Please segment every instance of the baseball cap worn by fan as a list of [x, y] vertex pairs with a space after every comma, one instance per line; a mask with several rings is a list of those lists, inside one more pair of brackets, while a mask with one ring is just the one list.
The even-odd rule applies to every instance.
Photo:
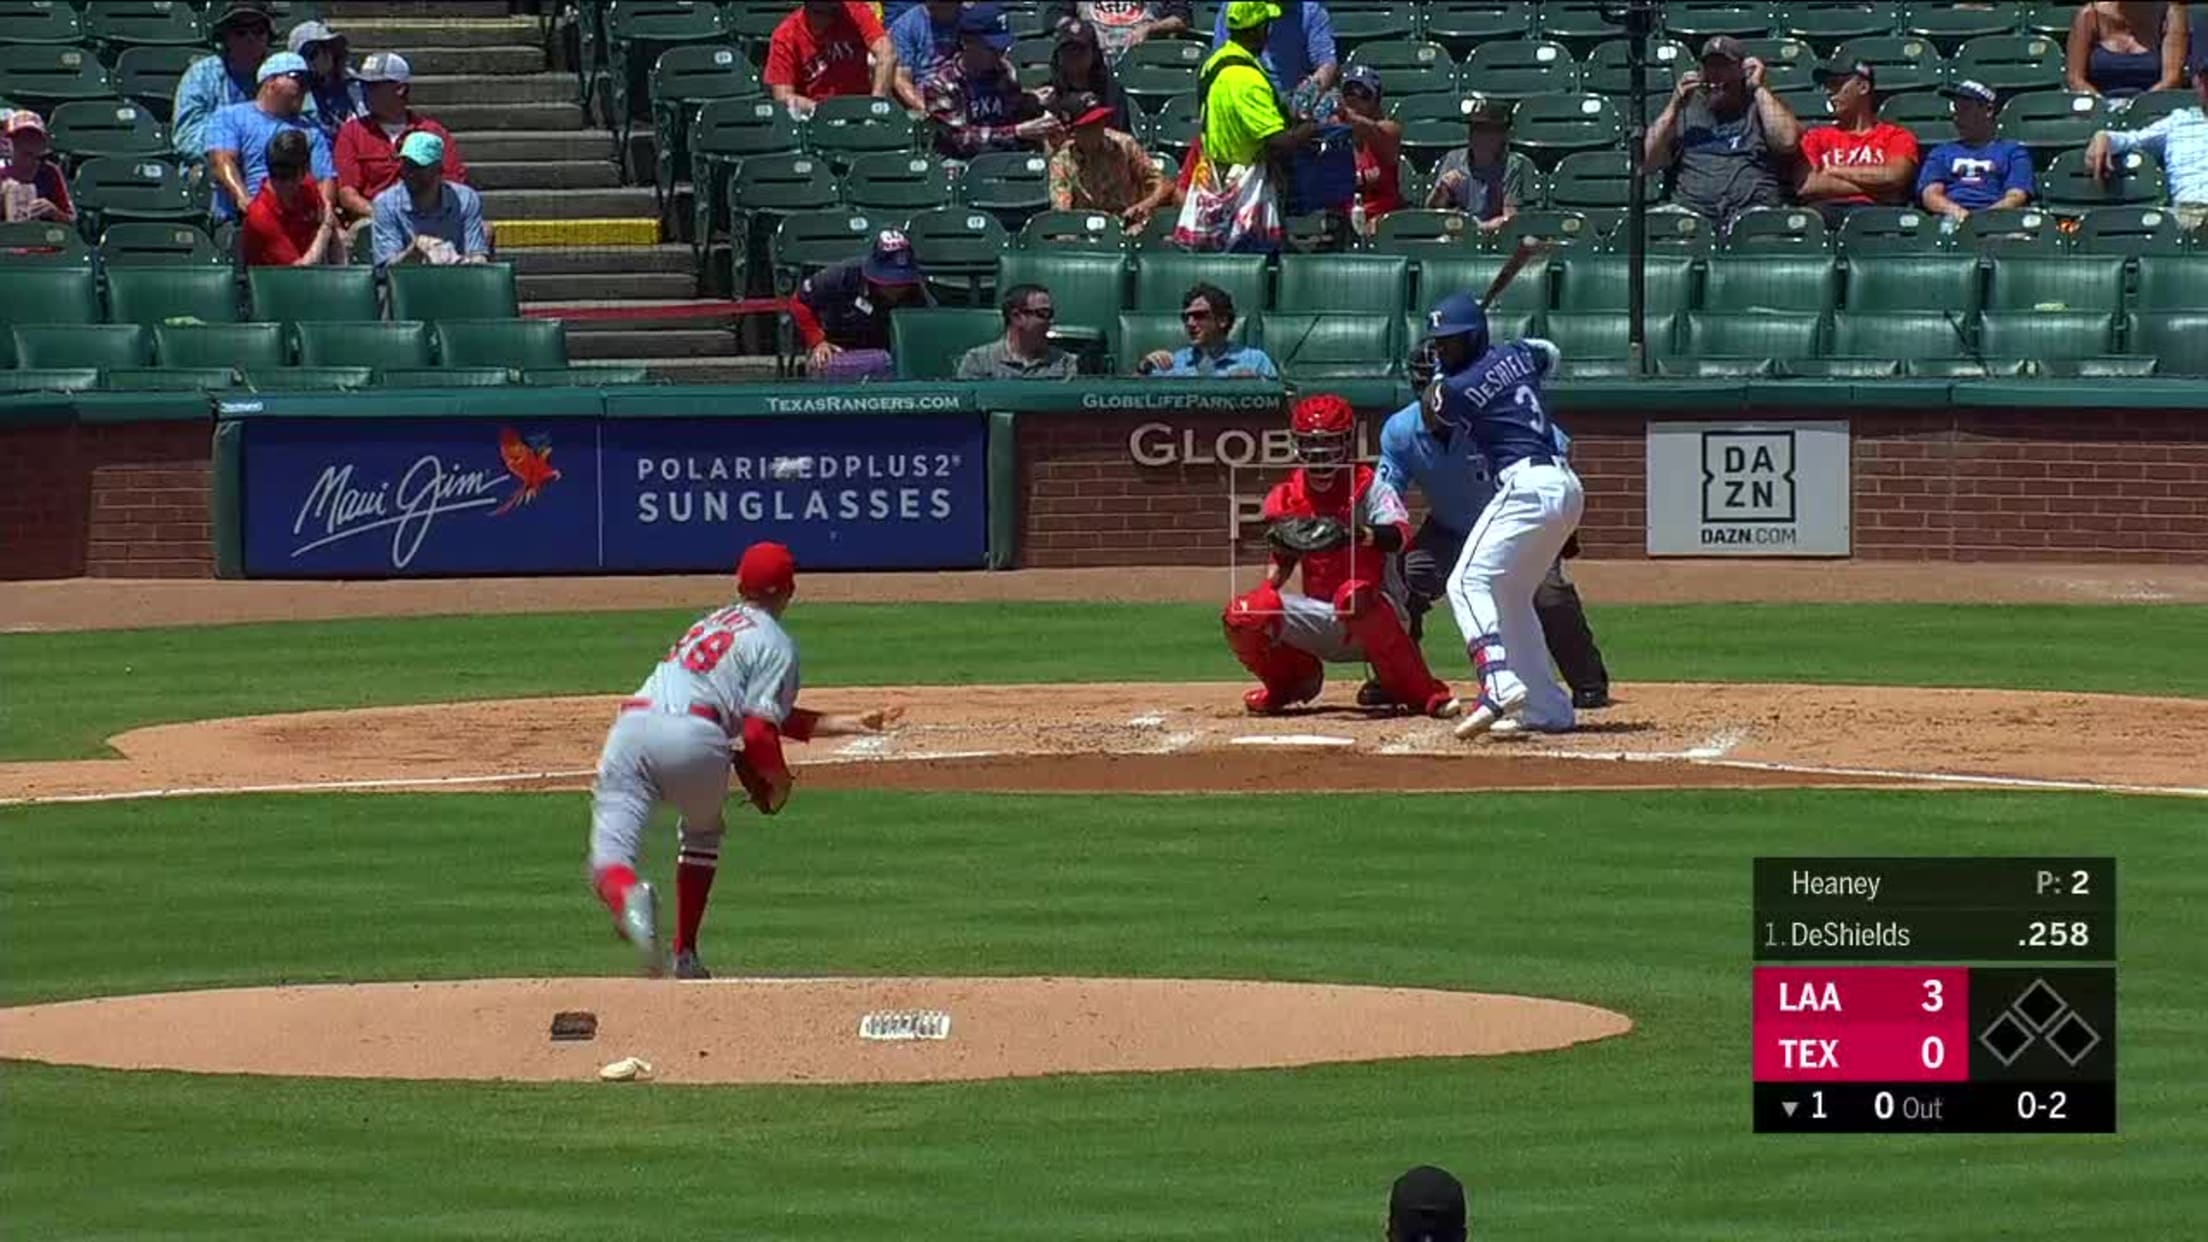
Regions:
[[11, 138], [20, 133], [34, 132], [44, 135], [48, 132], [39, 113], [26, 109], [6, 114], [4, 133]]
[[1226, 23], [1229, 30], [1245, 30], [1279, 20], [1283, 15], [1279, 4], [1266, 0], [1235, 0], [1227, 6]]
[[1706, 40], [1700, 49], [1699, 58], [1702, 62], [1714, 59], [1739, 63], [1747, 60], [1747, 54], [1744, 44], [1737, 38], [1726, 35], [1718, 35]]
[[375, 52], [364, 57], [359, 68], [353, 75], [355, 79], [364, 83], [409, 83], [411, 78], [410, 66], [403, 56], [393, 52]]
[[264, 60], [257, 71], [257, 83], [264, 83], [276, 77], [291, 75], [305, 76], [311, 72], [307, 63], [300, 55], [289, 52], [272, 54]]
[[304, 57], [313, 45], [324, 43], [348, 43], [347, 37], [336, 32], [324, 23], [316, 20], [310, 20], [297, 23], [288, 34], [287, 43], [289, 50]]
[[1463, 1183], [1446, 1171], [1434, 1166], [1417, 1166], [1398, 1178], [1390, 1191], [1388, 1237], [1393, 1242], [1463, 1242], [1467, 1237], [1467, 1219]]
[[738, 593], [747, 597], [786, 594], [794, 590], [795, 561], [789, 549], [780, 542], [763, 541], [749, 546], [742, 555], [737, 570]]
[[1475, 127], [1510, 128], [1514, 115], [1514, 105], [1509, 101], [1476, 94], [1465, 101], [1465, 115], [1469, 125]]
[[440, 136], [429, 132], [418, 130], [407, 135], [399, 149], [399, 160], [424, 168], [441, 167], [445, 156], [445, 142]]
[[862, 264], [862, 274], [866, 280], [879, 285], [907, 285], [919, 283], [922, 278], [909, 239], [899, 230], [883, 230], [878, 236], [873, 249]]
[[1867, 62], [1858, 60], [1850, 62], [1832, 62], [1816, 67], [1812, 72], [1813, 82], [1822, 87], [1851, 78], [1858, 78], [1875, 91], [1876, 87], [1874, 66]]
[[995, 3], [975, 3], [961, 11], [957, 27], [960, 37], [979, 37], [1000, 53], [1009, 48], [1013, 40], [1008, 23], [1002, 11]]
[[273, 34], [274, 24], [271, 5], [265, 0], [231, 0], [221, 11], [211, 28], [214, 32], [218, 33], [237, 26], [258, 24], [264, 26]]
[[1345, 90], [1352, 86], [1356, 86], [1367, 91], [1377, 98], [1383, 94], [1382, 78], [1377, 70], [1368, 65], [1359, 65], [1351, 68], [1343, 75], [1342, 86]]
[[1955, 101], [1971, 102], [1991, 107], [1998, 105], [1999, 95], [1992, 88], [1974, 80], [1966, 80], [1938, 87], [1936, 93], [1942, 97]]

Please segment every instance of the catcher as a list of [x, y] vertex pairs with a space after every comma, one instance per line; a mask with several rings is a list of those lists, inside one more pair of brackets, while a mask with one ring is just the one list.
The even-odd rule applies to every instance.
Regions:
[[[1434, 677], [1405, 627], [1400, 553], [1410, 537], [1409, 516], [1399, 495], [1364, 465], [1350, 465], [1355, 415], [1340, 396], [1320, 394], [1302, 399], [1291, 411], [1291, 432], [1300, 467], [1268, 493], [1263, 508], [1272, 550], [1264, 584], [1230, 602], [1223, 617], [1227, 643], [1238, 659], [1262, 684], [1244, 695], [1245, 708], [1253, 714], [1271, 714], [1316, 698], [1322, 689], [1325, 663], [1366, 662], [1390, 702], [1436, 718], [1454, 717], [1460, 708], [1449, 687]], [[1280, 591], [1301, 565], [1303, 594]]]
[[787, 803], [795, 781], [782, 755], [781, 740], [879, 732], [895, 723], [902, 709], [877, 709], [851, 716], [826, 715], [797, 707], [799, 657], [778, 620], [794, 595], [794, 561], [784, 545], [762, 541], [744, 551], [737, 573], [738, 602], [705, 616], [676, 643], [634, 696], [622, 702], [602, 750], [595, 784], [589, 858], [593, 889], [615, 918], [617, 930], [640, 954], [645, 973], [655, 977], [666, 971], [657, 933], [655, 890], [635, 874], [642, 837], [653, 808], [664, 802], [678, 807], [677, 919], [673, 947], [673, 973], [680, 979], [708, 979], [697, 953], [697, 940], [716, 872], [724, 826], [722, 813], [732, 771], [759, 812], [773, 816]]

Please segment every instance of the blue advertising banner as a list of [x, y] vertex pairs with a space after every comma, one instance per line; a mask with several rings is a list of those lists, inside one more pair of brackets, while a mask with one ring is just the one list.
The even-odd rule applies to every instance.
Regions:
[[766, 538], [787, 543], [805, 569], [966, 568], [986, 561], [986, 419], [972, 414], [832, 418], [398, 418], [246, 418], [241, 463], [245, 574], [252, 577], [377, 577], [650, 571], [707, 572], [728, 569], [746, 544]]

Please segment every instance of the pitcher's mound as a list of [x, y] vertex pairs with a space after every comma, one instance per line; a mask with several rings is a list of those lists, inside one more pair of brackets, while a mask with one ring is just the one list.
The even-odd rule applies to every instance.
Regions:
[[[1480, 1056], [1548, 1050], [1626, 1033], [1633, 1024], [1621, 1014], [1567, 1001], [1422, 989], [1208, 980], [1045, 978], [734, 979], [686, 983], [624, 979], [580, 978], [332, 985], [203, 991], [116, 997], [0, 1010], [0, 1057], [114, 1068], [336, 1077], [596, 1081], [600, 1067], [632, 1055], [652, 1064], [656, 1081], [679, 1083], [831, 1083], [966, 1080], [1076, 1073], [1262, 1068], [1401, 1058]], [[948, 1014], [944, 1038], [861, 1038], [867, 1015]], [[594, 1013], [595, 1038], [555, 1041], [550, 1036], [556, 1012]]]

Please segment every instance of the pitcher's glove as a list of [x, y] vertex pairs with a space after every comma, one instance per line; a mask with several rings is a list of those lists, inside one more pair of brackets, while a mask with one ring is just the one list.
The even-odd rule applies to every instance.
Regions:
[[1350, 526], [1334, 518], [1318, 517], [1277, 518], [1268, 529], [1268, 542], [1282, 551], [1298, 555], [1328, 552], [1348, 546], [1354, 539], [1354, 533]]
[[748, 760], [744, 752], [737, 752], [732, 756], [734, 773], [745, 790], [751, 804], [763, 814], [771, 816], [777, 814], [786, 803], [793, 787], [792, 783], [779, 783], [771, 780], [757, 770]]

